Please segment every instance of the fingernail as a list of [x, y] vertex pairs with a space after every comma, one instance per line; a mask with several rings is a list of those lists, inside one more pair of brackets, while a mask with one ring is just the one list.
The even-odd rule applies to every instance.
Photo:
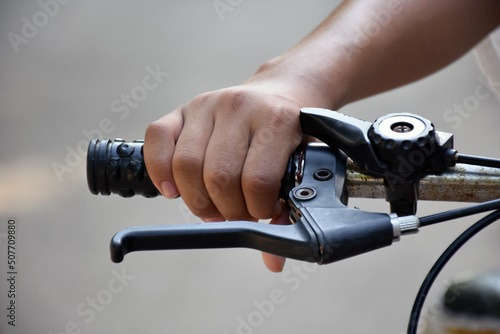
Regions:
[[167, 181], [163, 181], [160, 186], [162, 193], [166, 198], [173, 199], [179, 196], [179, 192], [176, 186], [173, 182]]

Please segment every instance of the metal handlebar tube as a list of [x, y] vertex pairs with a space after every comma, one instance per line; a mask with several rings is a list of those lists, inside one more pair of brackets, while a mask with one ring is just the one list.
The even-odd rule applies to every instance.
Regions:
[[[453, 167], [450, 167], [441, 173], [428, 175], [421, 179], [419, 183], [419, 199], [427, 201], [438, 201], [461, 202], [477, 203], [496, 199], [500, 198], [500, 168], [485, 167], [463, 164], [457, 164]], [[352, 160], [348, 160], [347, 165], [347, 192], [350, 198], [368, 198], [377, 199], [384, 198], [385, 194], [385, 186], [383, 178], [378, 178], [368, 175], [356, 164]]]

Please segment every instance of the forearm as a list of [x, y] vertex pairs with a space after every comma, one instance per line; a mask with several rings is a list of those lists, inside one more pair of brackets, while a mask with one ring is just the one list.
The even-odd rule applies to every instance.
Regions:
[[337, 109], [346, 104], [417, 80], [442, 68], [454, 61], [469, 50], [500, 23], [500, 1], [494, 0], [439, 0], [402, 0], [398, 1], [376, 0], [351, 0], [343, 3], [320, 25], [308, 36], [288, 52], [268, 62], [258, 71], [257, 76], [265, 76], [267, 80], [283, 80], [293, 84], [300, 85], [303, 89], [297, 92], [299, 99], [312, 103], [316, 106]]

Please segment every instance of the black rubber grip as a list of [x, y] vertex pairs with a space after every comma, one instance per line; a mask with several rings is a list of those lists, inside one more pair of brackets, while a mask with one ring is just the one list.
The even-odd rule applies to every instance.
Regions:
[[149, 198], [158, 196], [160, 194], [150, 179], [144, 163], [143, 150], [143, 140], [136, 140], [132, 142], [126, 142], [122, 139], [108, 140], [93, 139], [89, 144], [87, 158], [87, 178], [89, 189], [93, 195], [104, 195], [117, 194], [123, 197], [131, 197], [135, 195], [141, 195]]
[[[136, 140], [132, 142], [128, 142], [118, 138], [113, 140], [108, 139], [104, 140], [94, 139], [89, 144], [87, 156], [87, 176], [88, 186], [91, 193], [97, 195], [104, 195], [117, 194], [123, 197], [131, 197], [135, 195], [141, 195], [148, 198], [156, 197], [161, 194], [152, 183], [145, 166], [143, 152], [143, 148], [144, 140]], [[299, 147], [295, 153], [289, 159], [286, 171], [283, 177], [279, 196], [287, 202], [288, 196], [291, 189], [300, 183], [301, 165], [303, 164], [305, 147]]]

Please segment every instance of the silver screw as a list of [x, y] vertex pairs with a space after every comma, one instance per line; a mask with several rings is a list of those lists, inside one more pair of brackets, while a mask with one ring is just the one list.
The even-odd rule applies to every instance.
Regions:
[[296, 189], [294, 192], [294, 196], [296, 199], [303, 200], [309, 200], [315, 197], [316, 196], [316, 192], [313, 188], [307, 187], [303, 187]]

